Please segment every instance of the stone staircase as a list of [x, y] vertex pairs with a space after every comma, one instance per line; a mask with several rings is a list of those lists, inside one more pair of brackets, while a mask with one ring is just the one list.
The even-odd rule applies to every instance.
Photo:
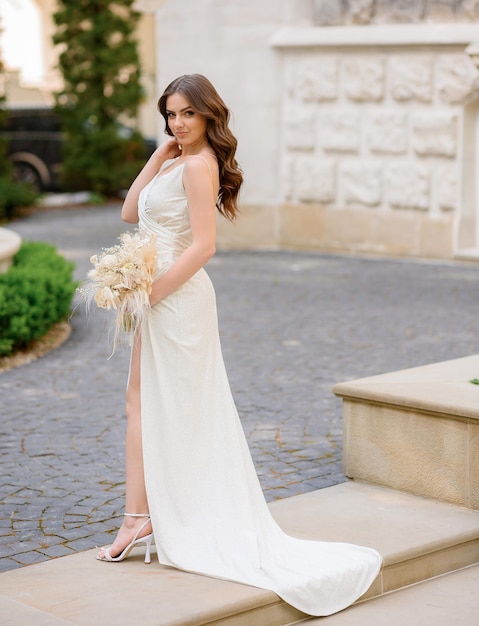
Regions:
[[348, 477], [447, 502], [479, 511], [479, 385], [471, 384], [470, 379], [479, 378], [479, 355], [467, 357], [340, 384], [333, 391], [343, 398], [343, 412], [344, 428], [343, 449], [344, 471]]
[[[375, 547], [384, 556], [384, 568], [362, 600], [381, 596], [395, 590], [479, 563], [479, 387], [469, 383], [470, 379], [479, 377], [479, 355], [341, 384], [333, 390], [344, 400], [344, 457], [346, 474], [354, 480], [336, 486], [271, 503], [271, 512], [285, 531], [295, 536], [314, 539], [350, 542]], [[0, 574], [0, 613], [5, 624], [35, 623], [44, 626], [67, 624], [85, 626], [101, 622], [118, 626], [136, 623], [159, 626], [283, 626], [303, 621], [309, 617], [284, 603], [273, 593], [261, 589], [186, 573], [158, 565], [144, 566], [141, 552], [128, 561], [111, 566], [94, 561], [95, 550]], [[324, 619], [338, 625], [351, 623], [347, 610]], [[386, 610], [380, 623], [399, 623]], [[470, 576], [477, 587], [477, 567], [472, 567]], [[372, 624], [367, 616], [359, 624]]]

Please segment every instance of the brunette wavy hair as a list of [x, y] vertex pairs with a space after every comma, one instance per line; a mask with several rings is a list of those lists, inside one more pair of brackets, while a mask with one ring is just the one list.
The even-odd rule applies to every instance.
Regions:
[[212, 84], [206, 77], [200, 74], [189, 74], [178, 77], [168, 85], [158, 102], [158, 108], [165, 121], [165, 132], [172, 137], [173, 133], [169, 127], [166, 108], [167, 98], [176, 93], [183, 95], [188, 101], [193, 109], [207, 119], [206, 135], [209, 143], [213, 149], [218, 159], [220, 188], [216, 205], [218, 209], [224, 216], [233, 221], [238, 211], [238, 197], [243, 178], [241, 171], [235, 158], [237, 142], [228, 125], [230, 117], [230, 112]]

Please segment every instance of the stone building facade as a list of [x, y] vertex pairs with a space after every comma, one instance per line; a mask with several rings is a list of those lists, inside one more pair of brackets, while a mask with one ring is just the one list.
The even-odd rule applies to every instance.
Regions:
[[235, 226], [219, 222], [219, 241], [222, 246], [297, 249], [445, 258], [479, 255], [479, 200], [476, 185], [479, 169], [479, 145], [477, 139], [479, 104], [479, 72], [465, 49], [479, 37], [479, 0], [242, 0], [144, 0], [143, 8], [156, 14], [157, 63], [159, 92], [176, 75], [198, 71], [210, 77], [233, 111], [233, 126], [239, 142], [238, 156], [247, 178], [242, 198], [243, 214]]
[[[284, 29], [273, 36], [273, 44], [283, 56], [283, 86], [282, 215], [287, 237], [294, 246], [306, 241], [319, 248], [373, 252], [383, 254], [446, 257], [474, 252], [478, 244], [476, 181], [477, 177], [476, 132], [479, 90], [478, 71], [464, 49], [475, 35], [475, 26], [457, 21], [466, 18], [465, 4], [413, 2], [315, 2], [313, 15], [318, 23], [342, 19], [350, 25]], [[314, 234], [305, 240], [297, 227], [298, 212], [302, 215], [301, 229]], [[435, 17], [443, 19], [448, 16], [457, 20], [447, 24], [427, 22]], [[391, 22], [408, 17], [419, 22], [406, 24]], [[343, 12], [335, 16], [330, 6], [343, 7]], [[446, 14], [453, 4], [458, 12]]]
[[[146, 98], [140, 112], [140, 126], [146, 135], [162, 137], [163, 124], [156, 110], [157, 95], [177, 75], [198, 71], [211, 78], [233, 112], [232, 124], [239, 141], [238, 158], [246, 176], [241, 198], [242, 214], [234, 226], [221, 219], [217, 222], [220, 247], [275, 248], [441, 258], [479, 258], [479, 74], [474, 61], [474, 42], [479, 40], [479, 0], [222, 0], [137, 0], [136, 7], [144, 13], [138, 32]], [[52, 15], [56, 0], [35, 0], [43, 14], [48, 88], [55, 84], [55, 50], [51, 47]]]

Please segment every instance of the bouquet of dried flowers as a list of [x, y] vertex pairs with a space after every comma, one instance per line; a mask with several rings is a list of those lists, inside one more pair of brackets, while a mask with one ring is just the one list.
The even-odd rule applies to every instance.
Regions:
[[100, 254], [92, 256], [90, 260], [95, 267], [87, 273], [89, 281], [82, 287], [82, 293], [95, 302], [98, 307], [106, 309], [113, 309], [117, 311], [114, 335], [114, 343], [115, 347], [120, 331], [132, 332], [141, 323], [150, 305], [149, 299], [155, 272], [157, 255], [154, 235], [148, 235], [136, 230], [134, 233], [124, 233], [119, 237], [120, 244], [102, 250]]

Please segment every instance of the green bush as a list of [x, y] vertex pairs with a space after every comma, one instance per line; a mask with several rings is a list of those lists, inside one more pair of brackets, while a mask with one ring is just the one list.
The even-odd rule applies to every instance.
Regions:
[[0, 275], [0, 356], [8, 355], [18, 349], [25, 347], [29, 342], [42, 336], [56, 323], [62, 320], [69, 314], [71, 302], [77, 285], [72, 278], [74, 264], [58, 254], [54, 246], [41, 242], [23, 242], [19, 252], [14, 256], [13, 264], [6, 273]]
[[[38, 193], [33, 190], [30, 186], [24, 183], [14, 182], [10, 174], [0, 175], [0, 222], [8, 220], [14, 216], [16, 207], [29, 206], [33, 205], [38, 198]], [[0, 165], [0, 170], [2, 169], [2, 165]], [[0, 154], [0, 159], [2, 158]]]

